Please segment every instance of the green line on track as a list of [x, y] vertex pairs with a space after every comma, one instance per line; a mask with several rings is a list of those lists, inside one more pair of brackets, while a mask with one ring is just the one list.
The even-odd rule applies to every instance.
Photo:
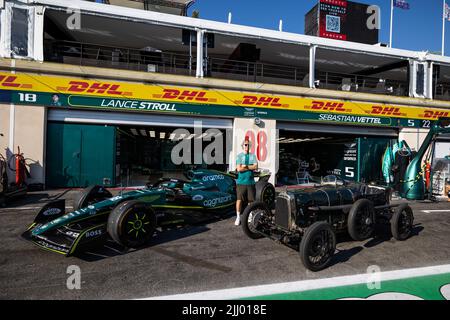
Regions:
[[450, 296], [444, 297], [441, 292], [441, 288], [450, 283], [450, 273], [444, 274], [387, 281], [380, 282], [380, 289], [369, 289], [366, 283], [354, 285], [327, 288], [311, 290], [300, 292], [293, 292], [270, 295], [256, 296], [243, 299], [241, 300], [332, 300], [348, 298], [361, 298], [365, 299], [371, 296], [386, 293], [399, 293], [412, 295], [418, 298], [429, 300], [443, 300], [450, 299]]

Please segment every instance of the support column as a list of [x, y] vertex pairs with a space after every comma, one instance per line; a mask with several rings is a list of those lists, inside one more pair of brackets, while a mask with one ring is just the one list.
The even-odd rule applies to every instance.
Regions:
[[45, 8], [42, 6], [37, 6], [33, 12], [34, 16], [33, 26], [33, 51], [32, 49], [33, 55], [33, 59], [42, 62], [44, 59], [43, 47], [44, 31], [44, 16]]
[[411, 60], [409, 66], [410, 70], [409, 75], [410, 73], [410, 92], [409, 96], [417, 98], [429, 98], [429, 84], [430, 80], [429, 67], [429, 63], [422, 60], [419, 61], [415, 60]]
[[9, 52], [10, 44], [10, 27], [11, 23], [10, 12], [8, 9], [9, 4], [5, 3], [5, 1], [4, 0], [0, 0], [0, 27], [1, 25], [0, 32], [0, 57], [10, 57], [10, 50]]
[[[27, 4], [18, 2], [8, 2], [0, 0], [0, 17], [1, 21], [0, 42], [0, 57], [23, 59], [32, 59], [38, 61], [43, 61], [44, 15], [45, 8], [42, 6], [31, 6]], [[15, 50], [15, 46], [23, 46], [22, 50]], [[22, 28], [26, 23], [26, 32], [22, 32]], [[19, 30], [13, 30], [19, 26]], [[22, 38], [17, 41], [17, 37]], [[15, 37], [12, 36], [15, 31]]]
[[431, 99], [433, 99], [433, 93], [434, 93], [433, 89], [433, 85], [434, 73], [433, 75], [434, 64], [433, 62], [429, 62], [428, 64], [427, 73], [427, 83], [426, 98]]
[[203, 45], [205, 31], [203, 30], [197, 30], [197, 57], [196, 62], [197, 60], [196, 73], [196, 77], [199, 78], [203, 78], [204, 76], [204, 70], [203, 66], [204, 60], [204, 43]]
[[309, 87], [311, 88], [315, 88], [315, 64], [316, 52], [317, 46], [314, 45], [310, 47], [309, 56]]

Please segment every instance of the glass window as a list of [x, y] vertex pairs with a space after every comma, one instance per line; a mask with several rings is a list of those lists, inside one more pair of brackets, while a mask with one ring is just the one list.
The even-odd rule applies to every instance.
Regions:
[[21, 56], [25, 57], [28, 56], [28, 9], [14, 8], [12, 9], [11, 30], [11, 52], [16, 56]]
[[425, 82], [425, 69], [423, 64], [418, 64], [417, 67], [417, 80], [416, 93], [419, 95], [424, 95], [425, 91], [424, 93], [425, 88], [424, 85], [425, 85], [424, 80]]

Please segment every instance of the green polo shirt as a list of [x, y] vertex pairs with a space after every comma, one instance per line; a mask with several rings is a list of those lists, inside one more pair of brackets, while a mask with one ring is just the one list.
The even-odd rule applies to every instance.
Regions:
[[[255, 184], [254, 176], [253, 171], [249, 170], [242, 172], [238, 172], [238, 177], [236, 181], [236, 184], [241, 185], [251, 185]], [[249, 154], [241, 153], [237, 155], [236, 165], [244, 165], [248, 166], [256, 164], [257, 162], [256, 156], [253, 154]]]

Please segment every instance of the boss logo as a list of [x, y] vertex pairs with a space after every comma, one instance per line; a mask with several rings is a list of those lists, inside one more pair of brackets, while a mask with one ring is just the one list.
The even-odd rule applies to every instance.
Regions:
[[89, 238], [98, 236], [102, 235], [103, 231], [100, 229], [96, 230], [88, 231], [86, 234], [86, 238]]
[[43, 212], [44, 217], [45, 216], [49, 216], [56, 215], [61, 213], [61, 210], [57, 208], [51, 208]]

